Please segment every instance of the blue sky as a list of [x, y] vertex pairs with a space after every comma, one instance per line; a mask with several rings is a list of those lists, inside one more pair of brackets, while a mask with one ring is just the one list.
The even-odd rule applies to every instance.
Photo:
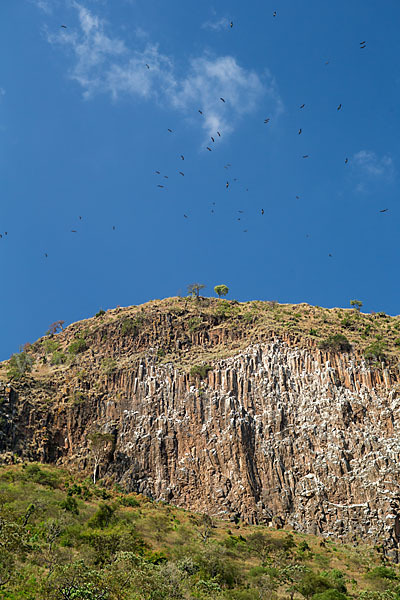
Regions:
[[206, 284], [205, 294], [211, 295], [215, 284], [224, 283], [230, 287], [230, 298], [306, 302], [323, 306], [347, 306], [352, 298], [362, 299], [365, 310], [398, 314], [398, 274], [400, 77], [397, 64], [400, 3], [388, 0], [378, 9], [375, 0], [340, 0], [333, 2], [287, 0], [179, 2], [175, 0], [4, 0], [0, 7], [0, 47], [3, 59], [0, 71], [0, 249], [2, 280], [0, 359], [6, 359], [24, 343], [43, 335], [51, 322], [63, 318], [67, 323], [93, 315], [100, 308], [131, 305], [184, 292], [195, 280]]

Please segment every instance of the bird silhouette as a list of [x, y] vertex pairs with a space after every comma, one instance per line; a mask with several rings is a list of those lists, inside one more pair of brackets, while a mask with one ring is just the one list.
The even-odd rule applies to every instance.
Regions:
[[309, 155], [303, 155], [302, 158], [307, 159], [305, 158], [309, 158]]
[[211, 135], [211, 139], [214, 144], [215, 141], [214, 137], [212, 137]]
[[227, 181], [226, 183], [226, 187], [228, 190], [229, 186], [229, 181]]
[[302, 129], [300, 128], [298, 132], [299, 136], [302, 132]]
[[164, 188], [164, 186], [160, 184], [158, 184], [157, 187], [162, 188]]
[[277, 13], [277, 11], [274, 11], [273, 13], [273, 17], [276, 17]]
[[164, 178], [168, 179], [170, 177], [165, 175], [164, 174]]
[[47, 259], [48, 255], [47, 252], [46, 254], [45, 252], [44, 255]]
[[220, 99], [224, 104], [226, 102], [224, 98], [220, 97]]
[[160, 175], [160, 171], [156, 170], [158, 171], [155, 171], [155, 173]]
[[345, 164], [347, 164], [349, 160], [347, 157], [345, 160]]
[[184, 213], [184, 218], [188, 218], [189, 217], [185, 214]]
[[342, 106], [342, 104], [339, 104], [338, 108], [337, 109], [338, 111], [341, 110]]
[[329, 253], [328, 256], [331, 257], [332, 257], [332, 254]]
[[261, 209], [261, 214], [264, 215], [264, 209]]
[[296, 195], [296, 199], [300, 199], [300, 197]]
[[179, 170], [179, 175], [180, 173], [183, 177], [184, 175], [184, 173], [180, 171]]
[[387, 208], [384, 209], [379, 211], [381, 213], [387, 212], [389, 209]]
[[326, 60], [325, 65], [328, 65], [329, 63], [329, 61], [327, 61]]
[[207, 147], [207, 150], [211, 152], [213, 150], [209, 147]]
[[198, 112], [202, 115], [203, 115], [203, 113], [199, 108]]
[[68, 27], [66, 25], [61, 25], [60, 27], [65, 29]]
[[71, 232], [75, 233], [78, 231], [76, 230], [71, 230]]
[[230, 24], [230, 28], [233, 28], [233, 23], [231, 20]]
[[305, 106], [305, 104], [302, 104], [300, 107], [300, 109], [303, 109]]
[[150, 69], [150, 67], [146, 62], [146, 65], [144, 65], [148, 68], [146, 69]]
[[247, 229], [242, 231], [245, 233], [249, 232], [248, 231]]
[[113, 230], [117, 229], [116, 228], [113, 224], [112, 229]]
[[181, 154], [181, 159], [184, 160], [185, 159], [183, 154], [182, 156]]
[[264, 120], [264, 123], [267, 124], [270, 122], [270, 118], [268, 118]]
[[219, 131], [217, 131], [218, 136], [221, 137], [221, 135]]
[[171, 132], [172, 134], [173, 130], [169, 128], [168, 128], [168, 132]]
[[79, 216], [79, 220], [82, 220], [82, 216]]

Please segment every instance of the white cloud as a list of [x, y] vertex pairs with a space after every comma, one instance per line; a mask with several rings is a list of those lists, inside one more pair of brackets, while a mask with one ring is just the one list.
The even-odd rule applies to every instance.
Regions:
[[211, 30], [216, 31], [223, 29], [228, 29], [230, 26], [231, 20], [226, 17], [222, 17], [222, 18], [214, 20], [209, 20], [205, 22], [202, 24], [202, 28]]
[[354, 155], [353, 160], [354, 163], [362, 173], [370, 178], [377, 178], [392, 179], [394, 172], [394, 167], [392, 158], [390, 156], [386, 155], [379, 157], [373, 151], [362, 150]]
[[47, 14], [52, 14], [53, 4], [52, 0], [30, 0], [35, 6]]
[[[74, 63], [69, 76], [83, 87], [85, 99], [100, 93], [108, 93], [115, 100], [124, 95], [145, 99], [151, 99], [179, 110], [188, 115], [199, 109], [203, 111], [202, 125], [209, 136], [220, 130], [226, 134], [232, 131], [236, 122], [244, 115], [256, 109], [262, 99], [269, 98], [268, 114], [280, 114], [282, 106], [274, 81], [268, 73], [262, 78], [255, 72], [240, 66], [232, 56], [215, 57], [207, 54], [190, 60], [187, 73], [178, 73], [173, 59], [161, 53], [158, 46], [145, 40], [142, 31], [136, 38], [136, 48], [129, 48], [122, 39], [106, 34], [105, 22], [75, 0], [73, 4], [78, 14], [79, 28], [63, 30], [56, 35], [48, 34], [48, 40], [54, 44], [61, 44], [74, 55]], [[224, 104], [219, 97], [226, 99]]]

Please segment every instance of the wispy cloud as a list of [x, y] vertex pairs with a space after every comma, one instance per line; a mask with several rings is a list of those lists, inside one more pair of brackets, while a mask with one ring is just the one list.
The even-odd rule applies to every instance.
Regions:
[[203, 23], [202, 26], [203, 29], [209, 29], [215, 31], [217, 31], [223, 29], [227, 29], [230, 27], [231, 19], [230, 19], [226, 17], [221, 17], [223, 18], [217, 18], [214, 20], [211, 19]]
[[30, 0], [30, 2], [45, 13], [47, 14], [51, 14], [52, 12], [54, 2], [51, 0]]
[[[257, 108], [261, 100], [267, 99], [268, 114], [278, 114], [283, 108], [274, 80], [267, 72], [261, 78], [256, 72], [240, 66], [233, 56], [213, 56], [208, 54], [189, 60], [186, 73], [179, 72], [172, 58], [162, 53], [157, 45], [146, 40], [142, 33], [136, 37], [135, 48], [128, 47], [124, 40], [107, 32], [105, 22], [80, 3], [73, 1], [72, 5], [77, 11], [79, 28], [62, 30], [54, 34], [48, 34], [49, 43], [63, 45], [72, 55], [75, 61], [68, 75], [82, 87], [86, 100], [100, 93], [110, 94], [115, 101], [124, 94], [134, 98], [149, 99], [174, 108], [188, 115], [199, 109], [203, 112], [203, 129], [210, 135], [223, 130], [225, 134], [231, 132], [239, 119]], [[224, 104], [219, 97], [226, 99]]]
[[394, 172], [394, 165], [392, 159], [388, 154], [378, 158], [377, 154], [371, 151], [361, 150], [353, 156], [353, 161], [360, 171], [369, 177], [374, 178], [379, 178], [392, 179]]

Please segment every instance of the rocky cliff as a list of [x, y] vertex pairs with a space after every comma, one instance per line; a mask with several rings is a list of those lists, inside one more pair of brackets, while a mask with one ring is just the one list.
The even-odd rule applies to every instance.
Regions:
[[[5, 364], [0, 372], [0, 451], [6, 456], [13, 454], [26, 459], [63, 463], [84, 471], [93, 468], [88, 436], [95, 432], [111, 433], [114, 440], [101, 465], [100, 476], [109, 482], [117, 482], [131, 490], [184, 507], [221, 516], [354, 540], [367, 537], [395, 550], [400, 539], [400, 377], [390, 340], [398, 325], [398, 318], [359, 315], [353, 311], [315, 309], [306, 305], [295, 307], [256, 303], [238, 304], [208, 300], [192, 301], [173, 299], [151, 303], [141, 308], [118, 309], [74, 325], [55, 336], [47, 336], [26, 350], [34, 362], [33, 372], [8, 380]], [[320, 338], [339, 329], [345, 327], [354, 348], [348, 353], [329, 352], [319, 349]], [[379, 361], [365, 359], [365, 327], [381, 341], [384, 326], [387, 343], [387, 356]], [[310, 322], [320, 328], [309, 330]]]

